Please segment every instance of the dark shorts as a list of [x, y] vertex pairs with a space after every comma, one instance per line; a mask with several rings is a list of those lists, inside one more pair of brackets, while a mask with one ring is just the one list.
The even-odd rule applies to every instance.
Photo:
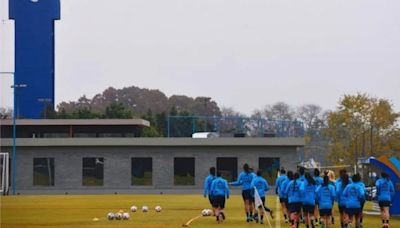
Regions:
[[252, 196], [250, 188], [249, 190], [243, 190], [242, 192], [242, 196], [243, 200], [252, 200], [253, 197]]
[[332, 209], [320, 209], [319, 212], [320, 216], [331, 216], [332, 214]]
[[389, 201], [379, 201], [379, 207], [382, 207], [380, 208], [385, 207], [390, 207], [391, 206], [391, 202]]
[[346, 212], [346, 207], [344, 206], [339, 206], [338, 205], [339, 211], [341, 214]]
[[297, 202], [295, 203], [289, 203], [289, 207], [288, 208], [290, 213], [299, 213], [301, 212], [302, 204], [301, 202]]
[[287, 198], [279, 198], [279, 202], [281, 203], [285, 203], [287, 200]]
[[361, 200], [363, 201], [360, 201], [361, 207], [361, 211], [363, 211], [365, 203], [365, 200]]
[[306, 213], [313, 214], [315, 209], [315, 205], [302, 205], [303, 212]]
[[222, 209], [226, 208], [225, 207], [225, 196], [214, 196], [212, 199], [212, 204], [214, 208], [218, 208], [218, 207]]
[[212, 196], [210, 195], [208, 195], [209, 202], [212, 206], [213, 204]]
[[345, 212], [346, 212], [347, 215], [351, 217], [357, 215], [359, 215], [361, 212], [361, 208], [346, 208]]

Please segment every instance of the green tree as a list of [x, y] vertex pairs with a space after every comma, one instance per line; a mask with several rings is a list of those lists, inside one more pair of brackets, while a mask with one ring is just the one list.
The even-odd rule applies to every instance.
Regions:
[[106, 107], [105, 114], [105, 118], [112, 119], [128, 119], [133, 117], [133, 111], [124, 106], [124, 104], [119, 102], [113, 102], [108, 106]]

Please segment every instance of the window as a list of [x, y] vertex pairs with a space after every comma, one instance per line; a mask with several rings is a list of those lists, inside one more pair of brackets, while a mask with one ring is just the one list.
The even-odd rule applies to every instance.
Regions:
[[174, 161], [174, 184], [177, 185], [194, 185], [195, 183], [194, 179], [195, 175], [194, 176], [195, 168], [195, 159], [193, 158], [175, 158]]
[[34, 158], [33, 161], [33, 185], [36, 186], [54, 186], [54, 158]]
[[83, 158], [83, 173], [82, 184], [85, 186], [101, 186], [103, 185], [104, 175], [104, 158], [98, 157], [86, 157], [88, 158]]
[[148, 185], [146, 186], [152, 185], [152, 158], [132, 158], [131, 161], [131, 185]]
[[276, 181], [278, 171], [280, 167], [280, 159], [278, 158], [259, 158], [259, 170], [260, 168], [263, 172], [262, 171], [262, 176], [267, 180], [268, 184], [273, 185], [275, 184], [275, 179]]
[[217, 159], [217, 171], [220, 172], [221, 172], [222, 177], [224, 177], [229, 183], [229, 181], [233, 181], [237, 179], [237, 158], [233, 157], [220, 157], [218, 158]]

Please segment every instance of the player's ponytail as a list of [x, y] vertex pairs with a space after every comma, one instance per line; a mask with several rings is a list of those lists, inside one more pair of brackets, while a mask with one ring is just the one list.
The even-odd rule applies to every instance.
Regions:
[[315, 178], [312, 178], [311, 174], [308, 172], [306, 172], [305, 175], [306, 181], [307, 179], [308, 184], [315, 185], [316, 185], [316, 183], [314, 179]]
[[298, 172], [297, 171], [294, 175], [294, 180], [293, 185], [295, 188], [296, 184], [297, 178], [298, 180], [300, 176]]
[[322, 186], [328, 186], [330, 181], [329, 177], [326, 175], [323, 177], [323, 182]]

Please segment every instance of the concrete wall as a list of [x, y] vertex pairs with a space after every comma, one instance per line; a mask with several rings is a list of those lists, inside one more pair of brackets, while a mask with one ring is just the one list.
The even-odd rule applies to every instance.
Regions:
[[[57, 147], [32, 147], [27, 146], [23, 147], [18, 147], [17, 160], [17, 192], [23, 193], [32, 192], [47, 194], [52, 192], [57, 193], [84, 193], [100, 191], [105, 193], [142, 192], [184, 189], [201, 189], [205, 177], [208, 173], [209, 167], [216, 166], [216, 157], [237, 157], [238, 161], [238, 172], [240, 172], [243, 164], [247, 163], [254, 168], [258, 168], [258, 159], [261, 157], [279, 157], [281, 166], [293, 169], [295, 168], [298, 160], [297, 151], [297, 147], [291, 146], [245, 146], [241, 147], [233, 146], [207, 146], [203, 147], [189, 146], [164, 147], [156, 146], [151, 147], [145, 146], [122, 146], [118, 147], [112, 146], [95, 146], [75, 147], [71, 146]], [[33, 159], [39, 157], [51, 157], [55, 159], [55, 186], [44, 187], [33, 186]], [[82, 186], [82, 157], [104, 157], [104, 186]], [[131, 186], [131, 157], [153, 157], [153, 186]], [[174, 157], [195, 157], [195, 186], [174, 186]], [[2, 149], [10, 151], [10, 147]]]

